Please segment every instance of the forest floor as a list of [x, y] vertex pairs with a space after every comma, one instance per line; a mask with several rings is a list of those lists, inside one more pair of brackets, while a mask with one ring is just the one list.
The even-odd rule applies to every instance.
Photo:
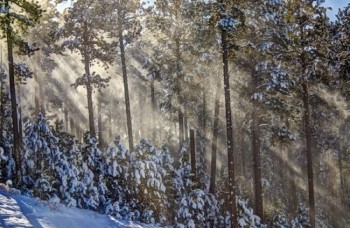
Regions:
[[81, 227], [88, 228], [95, 228], [102, 227], [106, 228], [110, 227], [131, 228], [141, 228], [145, 226], [131, 222], [117, 220], [107, 215], [103, 215], [93, 211], [74, 208], [68, 208], [62, 205], [58, 205], [54, 206], [48, 203], [10, 192], [3, 188], [0, 188], [0, 227], [23, 227], [48, 228], [71, 227], [77, 228]]

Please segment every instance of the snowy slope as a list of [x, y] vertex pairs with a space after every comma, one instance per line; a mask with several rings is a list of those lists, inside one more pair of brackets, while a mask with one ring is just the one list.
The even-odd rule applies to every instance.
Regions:
[[88, 227], [95, 228], [101, 227], [105, 228], [112, 227], [146, 227], [130, 222], [120, 221], [106, 215], [102, 215], [92, 211], [73, 208], [68, 208], [64, 206], [60, 206], [53, 208], [40, 202], [36, 200], [17, 194], [12, 194], [0, 188], [0, 227], [55, 227], [71, 227], [77, 228], [81, 227], [88, 228]]

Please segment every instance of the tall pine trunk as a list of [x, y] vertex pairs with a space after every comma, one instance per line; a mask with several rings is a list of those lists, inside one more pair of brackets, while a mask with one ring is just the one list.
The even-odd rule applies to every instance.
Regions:
[[236, 193], [235, 175], [235, 169], [233, 149], [234, 147], [233, 132], [232, 115], [231, 106], [230, 87], [229, 82], [228, 59], [228, 53], [227, 32], [224, 30], [222, 30], [221, 38], [222, 42], [222, 52], [223, 70], [224, 84], [225, 106], [226, 119], [227, 141], [227, 152], [228, 168], [229, 184], [228, 182], [229, 190], [229, 200], [230, 210], [231, 224], [231, 228], [238, 228], [237, 219]]
[[89, 119], [89, 124], [90, 134], [94, 136], [96, 136], [94, 121], [93, 103], [92, 96], [92, 86], [90, 82], [91, 77], [90, 70], [90, 56], [88, 52], [89, 38], [87, 34], [88, 29], [88, 25], [87, 22], [84, 22], [84, 60], [85, 74], [87, 78], [86, 86], [87, 94], [88, 113]]
[[211, 166], [210, 181], [209, 192], [215, 195], [216, 189], [216, 181], [217, 161], [217, 152], [218, 126], [219, 120], [220, 100], [220, 80], [217, 80], [216, 91], [215, 97], [214, 112], [213, 132], [212, 139], [212, 143]]
[[7, 40], [8, 58], [9, 79], [10, 83], [11, 106], [12, 116], [12, 122], [13, 140], [14, 138], [13, 145], [13, 149], [15, 164], [16, 182], [19, 182], [21, 179], [21, 151], [20, 151], [22, 139], [20, 138], [19, 131], [18, 119], [17, 104], [16, 92], [15, 83], [14, 66], [13, 55], [13, 50], [12, 29], [10, 23], [11, 22], [10, 15], [9, 1], [5, 1], [5, 9], [7, 9], [6, 24], [6, 36]]
[[188, 127], [188, 121], [186, 115], [187, 117], [187, 113], [185, 111], [184, 124], [184, 139], [187, 140], [188, 140], [189, 136], [188, 135], [189, 132]]
[[152, 119], [152, 140], [155, 144], [156, 140], [156, 119], [155, 115], [156, 109], [155, 90], [155, 81], [156, 80], [152, 79], [150, 84], [151, 92], [151, 97]]
[[307, 167], [308, 184], [309, 200], [309, 209], [311, 226], [314, 228], [315, 226], [315, 208], [314, 187], [313, 167], [312, 148], [312, 137], [310, 119], [310, 111], [308, 89], [308, 85], [306, 81], [304, 81], [302, 86], [303, 88], [303, 93], [304, 115], [304, 126], [306, 142]]
[[194, 129], [190, 129], [190, 145], [191, 161], [191, 171], [193, 176], [192, 179], [195, 184], [197, 180], [196, 173], [196, 158], [195, 141], [195, 134]]
[[[181, 149], [184, 139], [184, 121], [183, 106], [182, 108], [183, 103], [183, 99], [181, 91], [181, 68], [180, 64], [181, 60], [180, 43], [180, 38], [177, 33], [176, 35], [175, 33], [175, 61], [176, 67], [175, 65], [176, 75], [176, 89], [178, 105], [179, 105], [178, 110], [178, 119], [179, 135], [178, 133], [179, 141], [179, 146]], [[180, 20], [179, 15], [181, 1], [180, 0], [176, 0], [174, 4], [175, 4], [175, 19], [176, 23]]]
[[[306, 145], [307, 165], [308, 186], [309, 200], [309, 212], [311, 227], [314, 228], [316, 224], [315, 217], [315, 209], [314, 186], [313, 167], [312, 144], [312, 136], [310, 118], [311, 120], [310, 114], [311, 116], [310, 110], [309, 97], [308, 84], [306, 76], [307, 71], [307, 67], [306, 58], [304, 49], [301, 54], [301, 58], [302, 74], [303, 75], [302, 82], [302, 96], [304, 111], [303, 122], [304, 120], [304, 128]], [[303, 42], [305, 38], [304, 29], [304, 25], [301, 25], [300, 38]]]
[[[23, 137], [23, 128], [22, 115], [21, 98], [21, 92], [20, 88], [21, 88], [19, 84], [18, 87], [18, 97], [17, 101], [18, 111], [18, 130], [19, 138], [22, 139]], [[21, 142], [20, 146], [20, 150], [22, 150], [22, 146], [23, 146]], [[21, 161], [22, 163], [22, 160]]]
[[[257, 215], [263, 220], [263, 210], [262, 187], [262, 181], [261, 183], [262, 176], [261, 165], [260, 136], [260, 131], [259, 127], [260, 123], [259, 116], [259, 111], [258, 104], [256, 100], [252, 100], [253, 109], [252, 112], [252, 143], [253, 153], [254, 187], [255, 209]], [[257, 74], [256, 73], [254, 69], [252, 73], [253, 92], [255, 92], [258, 86]]]
[[203, 87], [202, 103], [203, 107], [202, 108], [202, 119], [201, 123], [202, 127], [203, 135], [204, 140], [203, 153], [206, 157], [207, 153], [208, 137], [207, 118], [207, 94], [204, 88]]
[[98, 103], [98, 138], [99, 146], [100, 148], [104, 148], [105, 144], [103, 137], [103, 132], [102, 128], [103, 130], [102, 121], [102, 105], [100, 100]]
[[64, 131], [67, 132], [68, 132], [69, 126], [69, 117], [68, 110], [66, 106], [65, 105], [63, 110], [64, 112]]
[[179, 135], [179, 147], [181, 147], [183, 143], [185, 135], [184, 123], [183, 106], [182, 108], [183, 102], [183, 100], [181, 92], [181, 81], [180, 76], [181, 78], [180, 67], [180, 57], [181, 59], [180, 52], [180, 45], [179, 38], [176, 38], [175, 42], [176, 44], [176, 51], [175, 49], [176, 55], [176, 76], [177, 74], [176, 83], [176, 88], [178, 104], [179, 105], [178, 110], [178, 115]]
[[[128, 134], [129, 150], [133, 150], [133, 137], [132, 122], [131, 111], [129, 94], [128, 81], [125, 52], [124, 41], [123, 29], [122, 12], [121, 13], [119, 9], [118, 11], [118, 32], [119, 40], [120, 56], [122, 67], [122, 72], [124, 88], [125, 102], [126, 111], [127, 129]], [[118, 7], [121, 8], [121, 6]]]
[[70, 124], [69, 123], [70, 127], [70, 134], [75, 135], [73, 136], [77, 136], [76, 131], [75, 125], [74, 121], [72, 117], [69, 118]]
[[[4, 75], [1, 74], [0, 89], [0, 113], [1, 117], [0, 122], [0, 139], [1, 145], [4, 141], [3, 140], [4, 120], [5, 115], [4, 110]], [[1, 51], [1, 59], [2, 57], [2, 49]], [[1, 68], [2, 66], [2, 59], [1, 61]], [[1, 146], [3, 146], [2, 144]]]

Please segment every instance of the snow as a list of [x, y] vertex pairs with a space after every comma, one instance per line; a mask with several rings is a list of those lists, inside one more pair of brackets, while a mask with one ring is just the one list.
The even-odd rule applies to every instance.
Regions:
[[138, 228], [145, 227], [153, 227], [138, 224], [128, 221], [124, 221], [118, 220], [110, 216], [100, 214], [96, 212], [74, 208], [68, 208], [55, 202], [48, 203], [17, 194], [13, 194], [4, 189], [0, 189], [0, 227], [48, 227], [52, 228], [57, 227], [75, 227], [77, 228], [82, 227], [86, 228], [91, 227], [122, 227], [120, 228], [133, 227]]

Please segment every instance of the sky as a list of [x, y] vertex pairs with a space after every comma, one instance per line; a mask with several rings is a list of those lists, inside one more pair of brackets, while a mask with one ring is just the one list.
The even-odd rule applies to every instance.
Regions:
[[350, 2], [350, 0], [326, 0], [324, 5], [328, 7], [332, 7], [332, 11], [327, 11], [328, 15], [330, 18], [330, 19], [334, 21], [336, 19], [335, 15], [338, 13], [338, 9], [347, 6]]

